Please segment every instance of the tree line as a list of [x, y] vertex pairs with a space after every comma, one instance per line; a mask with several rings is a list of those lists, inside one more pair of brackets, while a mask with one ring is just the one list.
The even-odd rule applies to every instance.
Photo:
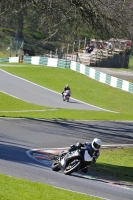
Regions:
[[88, 37], [93, 37], [103, 39], [116, 38], [120, 38], [129, 39], [133, 40], [133, 4], [132, 0], [69, 0], [6, 0], [0, 0], [0, 23], [1, 27], [17, 29], [15, 35], [18, 39], [24, 37], [24, 31], [31, 32], [37, 32], [42, 34], [41, 42], [44, 43], [49, 40], [68, 41], [73, 41], [76, 39]]

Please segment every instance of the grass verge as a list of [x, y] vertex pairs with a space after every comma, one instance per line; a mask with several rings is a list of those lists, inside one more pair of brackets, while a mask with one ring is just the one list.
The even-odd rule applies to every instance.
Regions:
[[67, 191], [50, 186], [45, 184], [34, 182], [29, 181], [22, 179], [11, 177], [4, 175], [0, 174], [0, 178], [1, 182], [0, 187], [0, 199], [7, 200], [31, 200], [35, 199], [44, 200], [67, 200], [81, 200], [79, 199], [86, 200], [100, 200], [100, 198], [93, 197], [86, 195], [81, 194], [79, 193], [73, 192]]
[[96, 164], [91, 168], [91, 172], [95, 172], [95, 175], [102, 177], [105, 179], [106, 179], [124, 182], [128, 182], [132, 184], [133, 184], [133, 148], [121, 148], [121, 147], [119, 148], [101, 149], [101, 153], [99, 158], [98, 159]]

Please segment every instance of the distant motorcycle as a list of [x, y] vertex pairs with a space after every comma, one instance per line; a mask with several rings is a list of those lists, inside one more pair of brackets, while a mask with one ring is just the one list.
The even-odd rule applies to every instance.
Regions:
[[88, 168], [89, 165], [93, 164], [93, 158], [88, 154], [86, 149], [84, 148], [80, 149], [78, 149], [71, 152], [68, 151], [68, 152], [61, 151], [60, 153], [55, 160], [52, 165], [52, 170], [57, 172], [57, 171], [61, 170], [65, 173], [63, 174], [69, 175], [74, 172], [76, 172], [80, 170], [84, 172], [86, 172], [85, 169]]
[[62, 94], [63, 101], [65, 101], [69, 102], [71, 92], [69, 91], [71, 90], [67, 90], [63, 92], [65, 93]]

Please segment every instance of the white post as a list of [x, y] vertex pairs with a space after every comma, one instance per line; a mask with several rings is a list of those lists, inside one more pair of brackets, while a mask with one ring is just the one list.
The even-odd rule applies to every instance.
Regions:
[[57, 54], [58, 49], [56, 47], [56, 56]]
[[75, 44], [75, 41], [73, 44], [72, 56], [72, 60], [73, 60], [73, 56]]
[[79, 40], [79, 43], [78, 50], [80, 50], [80, 46], [81, 40]]
[[[68, 58], [69, 49], [69, 45], [68, 43], [67, 50], [67, 56]], [[66, 57], [66, 59], [67, 59], [67, 58]]]
[[84, 43], [84, 49], [86, 46], [86, 37]]
[[50, 51], [50, 56], [52, 59], [52, 51]]
[[63, 59], [65, 55], [64, 54], [64, 46], [62, 46], [62, 51], [61, 49], [62, 53], [61, 51], [62, 55], [62, 57]]

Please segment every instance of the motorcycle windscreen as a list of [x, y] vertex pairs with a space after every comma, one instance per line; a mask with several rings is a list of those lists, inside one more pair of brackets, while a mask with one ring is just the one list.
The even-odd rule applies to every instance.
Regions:
[[86, 162], [92, 161], [92, 158], [89, 154], [87, 150], [86, 150], [84, 154], [84, 161], [88, 161]]

